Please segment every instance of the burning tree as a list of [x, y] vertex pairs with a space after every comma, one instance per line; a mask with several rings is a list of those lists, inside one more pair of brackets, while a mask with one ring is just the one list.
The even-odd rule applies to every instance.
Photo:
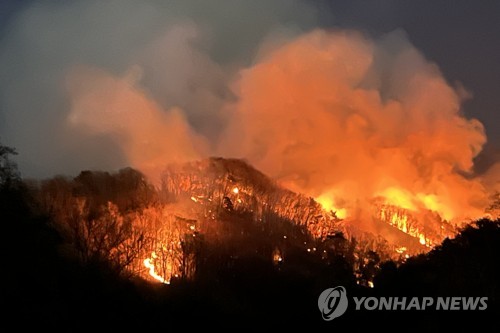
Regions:
[[292, 253], [304, 252], [326, 263], [340, 258], [349, 264], [361, 283], [368, 285], [381, 262], [391, 259], [406, 259], [409, 255], [426, 250], [454, 231], [446, 222], [439, 220], [430, 212], [415, 212], [374, 199], [372, 205], [374, 225], [382, 231], [396, 233], [394, 239], [407, 241], [409, 245], [390, 243], [382, 237], [360, 229], [355, 219], [343, 220], [311, 198], [285, 189], [241, 160], [211, 158], [205, 160], [169, 166], [164, 171], [160, 189], [153, 188], [141, 174], [131, 169], [122, 170], [115, 174], [85, 171], [73, 179], [58, 177], [42, 182], [38, 196], [42, 207], [50, 214], [80, 260], [85, 263], [100, 261], [107, 262], [120, 274], [169, 283], [175, 279], [191, 279], [200, 273], [200, 264], [207, 260], [205, 249], [219, 247], [214, 253], [220, 253], [220, 260], [230, 265], [241, 255], [251, 254], [264, 257], [278, 269], [286, 266], [293, 257]]
[[136, 174], [129, 171], [121, 171], [117, 175], [85, 172], [73, 180], [59, 177], [43, 182], [38, 195], [43, 210], [54, 218], [55, 226], [65, 238], [82, 263], [87, 264], [98, 262], [106, 262], [117, 272], [128, 276], [135, 275], [146, 277], [150, 276], [167, 283], [173, 277], [191, 277], [194, 273], [191, 249], [182, 242], [186, 234], [192, 234], [194, 226], [193, 221], [181, 221], [164, 206], [156, 205], [154, 200], [148, 202], [141, 198], [152, 197], [145, 181], [138, 179]]

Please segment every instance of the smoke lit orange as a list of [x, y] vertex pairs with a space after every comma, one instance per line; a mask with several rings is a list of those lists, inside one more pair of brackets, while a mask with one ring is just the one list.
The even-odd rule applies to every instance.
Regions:
[[329, 211], [334, 211], [337, 217], [365, 223], [371, 222], [371, 201], [378, 198], [385, 203], [412, 211], [434, 211], [444, 220], [457, 221], [481, 217], [488, 204], [488, 190], [479, 179], [463, 175], [471, 172], [474, 158], [481, 150], [486, 140], [482, 124], [474, 119], [467, 119], [462, 115], [460, 94], [445, 80], [435, 64], [431, 63], [410, 44], [404, 35], [395, 32], [375, 42], [355, 32], [328, 32], [317, 30], [280, 45], [263, 54], [253, 66], [241, 70], [231, 85], [237, 101], [223, 105], [222, 110], [227, 116], [226, 125], [216, 139], [203, 136], [191, 127], [181, 109], [163, 110], [141, 87], [139, 77], [132, 75], [116, 78], [102, 71], [86, 68], [74, 71], [69, 79], [72, 99], [71, 123], [98, 134], [106, 133], [114, 137], [131, 164], [157, 182], [164, 166], [173, 161], [187, 161], [212, 154], [243, 158], [287, 187], [314, 197]]

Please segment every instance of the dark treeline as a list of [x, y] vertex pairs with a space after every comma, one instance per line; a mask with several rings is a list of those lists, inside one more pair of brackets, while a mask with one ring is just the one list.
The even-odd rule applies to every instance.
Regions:
[[[278, 227], [264, 227], [246, 223], [244, 227], [234, 227], [245, 222], [246, 215], [223, 211], [219, 217], [228, 221], [223, 227], [232, 232], [231, 237], [213, 241], [210, 234], [197, 234], [196, 243], [182, 243], [183, 256], [195, 253], [196, 275], [173, 278], [170, 285], [152, 283], [131, 274], [123, 259], [141, 255], [142, 247], [128, 245], [145, 243], [141, 234], [133, 234], [128, 224], [136, 212], [161, 203], [161, 198], [140, 173], [128, 168], [114, 174], [86, 171], [74, 178], [57, 177], [41, 182], [27, 182], [22, 180], [9, 156], [16, 151], [0, 145], [0, 214], [3, 226], [1, 249], [3, 267], [1, 277], [2, 326], [14, 325], [15, 332], [34, 327], [55, 331], [112, 330], [187, 330], [208, 325], [237, 329], [243, 327], [265, 330], [277, 325], [284, 327], [302, 324], [330, 329], [340, 324], [355, 328], [383, 321], [387, 331], [399, 326], [389, 324], [404, 318], [411, 323], [411, 329], [447, 327], [450, 320], [457, 320], [457, 313], [415, 312], [358, 312], [348, 308], [347, 314], [331, 322], [323, 322], [317, 306], [318, 295], [326, 288], [343, 285], [350, 295], [367, 296], [485, 296], [489, 298], [487, 311], [458, 314], [459, 319], [486, 320], [499, 313], [500, 275], [500, 221], [481, 220], [467, 227], [453, 239], [447, 239], [428, 254], [413, 257], [405, 262], [380, 262], [380, 256], [374, 252], [355, 253], [353, 245], [340, 235], [334, 235], [323, 241], [313, 241], [301, 230], [281, 221]], [[283, 263], [270, 260], [277, 240], [273, 235], [285, 232], [296, 240], [287, 245]], [[85, 197], [85, 219], [81, 218], [77, 198]], [[78, 244], [78, 237], [93, 237], [95, 243]], [[376, 288], [369, 288], [358, 282], [373, 279]], [[82, 229], [77, 225], [83, 221], [94, 221]], [[316, 255], [304, 251], [304, 247], [314, 247]], [[105, 233], [91, 232], [93, 228], [104, 228]], [[122, 238], [110, 238], [110, 234], [120, 234]], [[61, 225], [60, 219], [73, 222]]]

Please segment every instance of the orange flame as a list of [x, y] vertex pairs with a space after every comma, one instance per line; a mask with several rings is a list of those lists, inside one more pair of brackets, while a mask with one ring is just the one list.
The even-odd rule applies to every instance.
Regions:
[[348, 216], [346, 208], [339, 208], [334, 205], [334, 199], [330, 196], [328, 194], [324, 194], [314, 199], [322, 206], [324, 210], [334, 212], [336, 217], [340, 219], [344, 219]]
[[143, 261], [144, 265], [148, 270], [149, 275], [154, 279], [162, 283], [166, 284], [170, 284], [170, 281], [165, 279], [165, 278], [156, 273], [154, 264], [153, 263], [154, 257], [156, 256], [154, 252], [152, 252], [151, 257], [152, 258], [148, 258]]

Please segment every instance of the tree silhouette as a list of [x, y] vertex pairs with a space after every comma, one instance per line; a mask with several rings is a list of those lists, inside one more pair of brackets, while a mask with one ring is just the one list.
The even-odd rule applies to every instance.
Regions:
[[14, 182], [18, 182], [20, 180], [20, 176], [18, 171], [17, 166], [9, 157], [13, 155], [17, 155], [16, 149], [6, 146], [5, 146], [0, 143], [0, 187], [11, 186]]

